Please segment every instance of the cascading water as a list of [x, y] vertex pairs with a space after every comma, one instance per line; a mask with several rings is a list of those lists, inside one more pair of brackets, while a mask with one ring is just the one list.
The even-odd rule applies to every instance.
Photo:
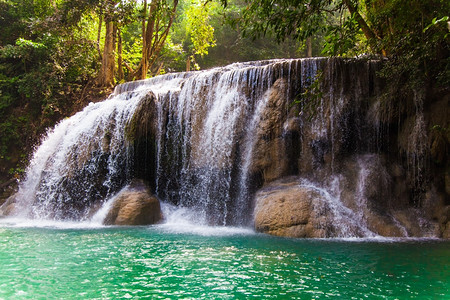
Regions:
[[49, 133], [35, 153], [32, 161], [27, 171], [25, 181], [21, 183], [19, 191], [15, 196], [17, 213], [35, 218], [70, 219], [86, 219], [90, 206], [110, 195], [126, 182], [129, 164], [127, 152], [127, 144], [124, 139], [123, 123], [130, 117], [137, 103], [136, 98], [132, 96], [127, 102], [125, 98], [130, 95], [123, 95], [101, 103], [89, 105], [86, 109], [69, 119], [64, 120]]
[[[57, 125], [47, 136], [36, 152], [28, 170], [26, 179], [21, 183], [19, 192], [15, 195], [16, 213], [35, 218], [70, 219], [87, 219], [105, 200], [113, 195], [134, 176], [133, 146], [127, 138], [126, 128], [143, 98], [151, 93], [155, 96], [158, 124], [155, 136], [157, 150], [154, 190], [162, 199], [183, 207], [195, 207], [197, 211], [196, 221], [218, 224], [243, 224], [249, 222], [250, 208], [248, 185], [248, 170], [255, 142], [251, 138], [268, 90], [278, 78], [289, 76], [288, 81], [296, 81], [290, 77], [292, 66], [301, 62], [281, 60], [239, 64], [207, 71], [164, 76], [150, 80], [128, 83], [117, 87], [114, 94], [106, 101], [91, 105], [81, 112]], [[316, 69], [315, 60], [311, 65]]]
[[[135, 178], [146, 180], [153, 192], [164, 204], [167, 221], [179, 216], [199, 224], [230, 225], [246, 226], [252, 223], [253, 196], [258, 189], [280, 178], [295, 175], [299, 186], [321, 194], [321, 200], [314, 202], [315, 209], [330, 210], [335, 236], [376, 236], [367, 221], [366, 207], [372, 204], [365, 198], [365, 191], [371, 184], [365, 172], [366, 160], [357, 160], [362, 155], [378, 151], [380, 147], [372, 141], [380, 139], [380, 133], [376, 132], [376, 138], [371, 137], [372, 123], [364, 120], [370, 105], [365, 100], [374, 93], [372, 84], [368, 84], [375, 62], [361, 62], [347, 65], [346, 60], [318, 59], [277, 60], [235, 64], [205, 71], [163, 75], [152, 79], [120, 84], [108, 100], [87, 106], [83, 111], [63, 121], [50, 131], [36, 151], [18, 192], [2, 207], [15, 202], [13, 214], [36, 219], [73, 220], [99, 220], [106, 212], [116, 194]], [[377, 154], [362, 157], [377, 160]]]
[[[131, 155], [130, 144], [126, 137], [126, 125], [133, 115], [140, 101], [147, 91], [139, 91], [143, 86], [136, 85], [135, 91], [118, 93], [105, 101], [90, 105], [72, 117], [61, 121], [54, 129], [50, 130], [34, 154], [24, 180], [19, 187], [19, 191], [9, 200], [15, 202], [14, 214], [23, 217], [60, 220], [84, 220], [89, 219], [94, 211], [98, 209], [103, 202], [117, 192], [130, 180], [133, 163]], [[152, 80], [153, 87], [152, 91], [158, 92], [170, 85], [172, 79], [178, 84], [178, 78], [169, 77], [164, 79]], [[163, 80], [163, 86], [159, 85]]]
[[255, 123], [260, 113], [259, 106], [264, 105], [266, 92], [281, 74], [284, 65], [292, 63], [284, 61], [276, 61], [251, 64], [237, 64], [224, 68], [198, 73], [187, 80], [179, 94], [169, 97], [169, 103], [160, 105], [159, 113], [160, 124], [166, 124], [165, 128], [159, 126], [158, 143], [158, 172], [156, 188], [158, 194], [183, 207], [196, 207], [199, 213], [196, 217], [196, 221], [218, 224], [236, 224], [241, 225], [247, 222], [251, 203], [241, 200], [246, 198], [248, 161], [251, 159], [252, 141], [250, 137], [255, 129]]

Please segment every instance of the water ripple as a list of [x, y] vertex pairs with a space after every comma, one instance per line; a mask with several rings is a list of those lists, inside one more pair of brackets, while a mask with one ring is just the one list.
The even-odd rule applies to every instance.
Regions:
[[22, 228], [6, 227], [0, 229], [0, 299], [58, 299], [77, 298], [100, 299], [168, 299], [216, 299], [279, 298], [288, 299], [321, 298], [347, 299], [354, 298], [444, 298], [449, 295], [450, 261], [449, 242], [436, 241], [394, 242], [384, 243], [367, 241], [362, 243], [322, 240], [296, 240], [276, 238], [254, 234], [246, 235], [241, 234], [216, 236], [184, 234], [157, 227], [78, 229]]

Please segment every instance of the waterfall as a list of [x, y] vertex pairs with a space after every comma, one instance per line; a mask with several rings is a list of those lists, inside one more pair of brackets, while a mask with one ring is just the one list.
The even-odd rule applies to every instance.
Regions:
[[[103, 102], [88, 105], [84, 110], [62, 121], [49, 131], [35, 152], [18, 191], [0, 210], [13, 203], [12, 214], [27, 218], [72, 221], [92, 220], [99, 224], [118, 193], [134, 179], [143, 179], [172, 215], [165, 218], [171, 221], [182, 215], [197, 224], [248, 226], [253, 223], [254, 196], [258, 190], [280, 179], [295, 177], [295, 184], [304, 189], [306, 195], [320, 195], [311, 207], [332, 217], [334, 234], [338, 236], [376, 236], [377, 230], [370, 224], [378, 224], [378, 212], [389, 209], [394, 201], [388, 190], [402, 190], [392, 186], [401, 180], [402, 172], [396, 171], [394, 180], [380, 151], [379, 140], [386, 140], [379, 128], [370, 98], [376, 94], [373, 83], [377, 62], [336, 59], [315, 58], [311, 59], [273, 60], [234, 64], [209, 70], [165, 75], [119, 85], [111, 96]], [[385, 219], [392, 223], [389, 232], [394, 232], [403, 225], [389, 211]], [[375, 169], [382, 170], [383, 181], [373, 175]], [[376, 192], [379, 186], [384, 192]]]
[[[250, 137], [257, 121], [258, 105], [264, 101], [264, 95], [291, 61], [277, 60], [237, 64], [206, 71], [174, 74], [119, 85], [107, 100], [90, 105], [72, 117], [62, 121], [53, 129], [49, 131], [34, 154], [18, 192], [13, 196], [15, 204], [15, 214], [35, 218], [62, 220], [85, 220], [91, 218], [97, 209], [131, 180], [137, 168], [134, 158], [135, 147], [127, 131], [137, 110], [147, 108], [139, 106], [150, 93], [154, 98], [157, 122], [155, 137], [156, 147], [156, 170], [149, 170], [155, 173], [154, 192], [163, 200], [185, 207], [194, 207], [198, 209], [197, 221], [219, 224], [242, 224], [243, 212], [248, 213], [249, 205], [239, 201], [235, 203], [234, 198], [246, 189], [246, 172], [240, 169], [240, 164], [250, 159], [252, 143]], [[248, 207], [233, 207], [237, 204]]]

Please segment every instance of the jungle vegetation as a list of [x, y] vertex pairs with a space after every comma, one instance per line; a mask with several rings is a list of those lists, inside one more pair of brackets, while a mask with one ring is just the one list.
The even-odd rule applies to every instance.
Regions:
[[79, 110], [89, 102], [103, 99], [114, 85], [126, 81], [146, 78], [165, 73], [203, 69], [238, 61], [315, 56], [377, 57], [388, 61], [380, 74], [386, 77], [394, 90], [406, 95], [413, 89], [448, 90], [450, 85], [449, 65], [450, 2], [445, 0], [284, 0], [278, 1], [266, 0], [4, 0], [0, 1], [0, 185], [13, 176], [20, 176], [32, 148], [48, 127]]

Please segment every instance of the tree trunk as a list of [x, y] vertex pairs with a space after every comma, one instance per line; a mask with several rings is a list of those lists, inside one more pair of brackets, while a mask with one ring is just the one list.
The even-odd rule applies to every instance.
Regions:
[[[143, 32], [143, 41], [142, 62], [141, 67], [137, 75], [137, 79], [146, 79], [148, 71], [151, 66], [149, 63], [152, 54], [151, 49], [153, 48], [153, 44], [157, 42], [154, 38], [156, 18], [156, 13], [158, 1], [152, 1], [149, 8], [147, 24], [143, 23], [143, 29], [146, 29]], [[156, 32], [158, 29], [156, 27]]]
[[311, 56], [312, 58], [312, 37], [308, 37], [306, 40], [306, 57], [310, 58]]
[[139, 67], [136, 74], [136, 79], [145, 79], [146, 75], [142, 70], [147, 70], [147, 63], [148, 61], [146, 53], [147, 49], [149, 43], [151, 43], [151, 39], [150, 42], [147, 37], [149, 29], [148, 26], [151, 19], [152, 11], [156, 5], [156, 1], [152, 1], [149, 14], [148, 16], [149, 20], [146, 26], [146, 20], [148, 11], [147, 10], [147, 0], [144, 0], [144, 10], [145, 14], [142, 23], [142, 36], [143, 42], [142, 51], [141, 66], [140, 70]]
[[355, 18], [358, 23], [359, 26], [363, 32], [369, 43], [369, 44], [374, 51], [377, 51], [376, 42], [378, 38], [374, 32], [368, 25], [356, 8], [355, 8], [351, 2], [351, 0], [343, 0], [344, 4], [348, 7], [347, 8], [352, 15], [354, 14]]
[[96, 47], [99, 55], [100, 60], [102, 60], [102, 54], [100, 48], [100, 47], [101, 29], [103, 21], [103, 16], [101, 11], [99, 14], [99, 21], [97, 35]]
[[191, 56], [188, 56], [187, 60], [186, 61], [186, 72], [189, 72], [190, 70]]
[[[143, 44], [141, 61], [133, 73], [128, 78], [129, 80], [138, 79], [145, 79], [149, 70], [153, 65], [157, 59], [164, 45], [174, 20], [176, 9], [178, 4], [178, 0], [174, 0], [172, 10], [158, 11], [158, 0], [155, 0], [150, 3], [150, 7], [144, 11], [146, 11], [145, 17], [148, 19], [143, 21], [142, 26]], [[144, 1], [144, 8], [147, 8], [147, 1]]]
[[115, 46], [115, 27], [112, 21], [105, 20], [105, 29], [106, 27], [105, 41], [102, 60], [102, 65], [98, 83], [102, 86], [110, 87], [114, 85], [114, 79], [115, 57], [115, 52], [114, 54]]
[[124, 79], [123, 65], [122, 50], [122, 40], [120, 28], [117, 32], [117, 45], [118, 43], [117, 50], [118, 54], [117, 73], [119, 82], [123, 81]]

